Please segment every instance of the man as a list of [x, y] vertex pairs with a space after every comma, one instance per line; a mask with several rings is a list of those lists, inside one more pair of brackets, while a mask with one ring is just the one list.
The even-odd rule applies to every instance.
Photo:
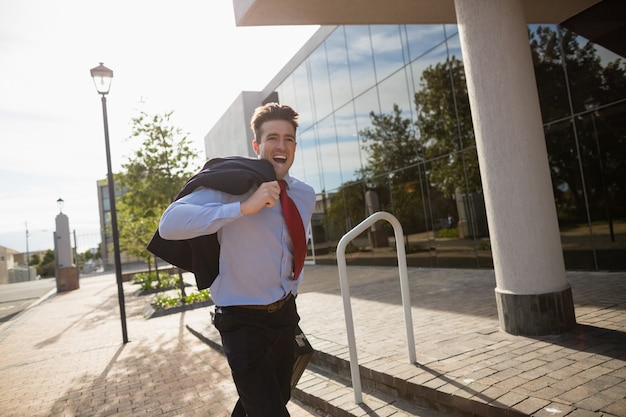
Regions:
[[[295, 157], [298, 114], [289, 106], [270, 103], [256, 109], [251, 121], [251, 127], [254, 134], [253, 148], [259, 158], [268, 161], [273, 167], [277, 181], [264, 182], [242, 195], [235, 195], [209, 188], [200, 187], [171, 204], [163, 214], [159, 227], [160, 236], [165, 239], [183, 240], [216, 233], [220, 245], [218, 274], [210, 287], [212, 298], [216, 305], [214, 323], [221, 335], [223, 345], [239, 396], [231, 416], [266, 417], [278, 417], [289, 416], [286, 406], [290, 398], [290, 383], [294, 362], [294, 346], [295, 330], [299, 320], [295, 303], [298, 286], [303, 276], [299, 266], [301, 254], [297, 249], [303, 245], [309, 233], [304, 233], [309, 224], [315, 203], [315, 193], [312, 187], [288, 174]], [[286, 194], [294, 201], [298, 211], [302, 236], [292, 238], [279, 199], [281, 192], [280, 180], [286, 181]]]

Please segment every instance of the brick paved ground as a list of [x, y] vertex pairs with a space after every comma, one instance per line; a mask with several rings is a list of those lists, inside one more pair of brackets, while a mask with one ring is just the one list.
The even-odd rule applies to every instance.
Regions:
[[[576, 309], [577, 330], [566, 335], [533, 338], [510, 335], [499, 330], [495, 300], [493, 271], [425, 269], [409, 268], [417, 364], [407, 364], [407, 348], [396, 268], [368, 267], [348, 267], [353, 311], [360, 364], [374, 371], [417, 384], [437, 398], [451, 398], [492, 405], [488, 410], [508, 410], [540, 417], [626, 416], [626, 273], [568, 272]], [[81, 279], [80, 290], [55, 295], [0, 328], [0, 416], [228, 416], [236, 397], [225, 359], [187, 331], [190, 324], [210, 331], [207, 308], [146, 320], [142, 315], [147, 299], [132, 294], [136, 287], [125, 283], [130, 344], [122, 345], [116, 285], [113, 275]], [[301, 325], [315, 349], [347, 357], [345, 322], [336, 266], [306, 266], [306, 278], [298, 298]], [[385, 415], [385, 406], [368, 403], [356, 408], [363, 415]], [[319, 415], [293, 402], [289, 406], [293, 417]]]
[[[572, 289], [578, 326], [576, 330], [565, 335], [538, 337], [514, 336], [500, 331], [494, 291], [495, 279], [493, 270], [473, 270], [409, 268], [409, 277], [413, 324], [418, 364], [409, 364], [397, 268], [351, 266], [348, 270], [358, 356], [360, 365], [395, 378], [418, 384], [434, 399], [472, 407], [480, 414], [494, 410], [485, 404], [527, 415], [580, 417], [589, 416], [626, 416], [626, 273], [568, 272], [567, 277]], [[348, 359], [343, 305], [336, 266], [315, 266], [306, 270], [306, 280], [302, 285], [298, 302], [302, 328], [315, 348]]]
[[[228, 416], [237, 397], [227, 364], [223, 356], [209, 349], [185, 328], [186, 320], [208, 314], [206, 308], [147, 320], [142, 315], [147, 298], [131, 295], [136, 288], [130, 283], [125, 284], [128, 335], [131, 342], [123, 344], [116, 285], [114, 274], [81, 279], [79, 290], [55, 295], [24, 313], [0, 331], [0, 415], [4, 417], [71, 416]], [[301, 417], [317, 415], [293, 402], [288, 406], [293, 417]]]

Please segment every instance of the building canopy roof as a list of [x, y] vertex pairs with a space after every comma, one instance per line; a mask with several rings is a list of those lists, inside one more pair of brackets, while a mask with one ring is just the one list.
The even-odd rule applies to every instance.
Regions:
[[[295, 2], [291, 0], [233, 0], [235, 19], [237, 26], [290, 25], [338, 25], [361, 24], [425, 24], [456, 23], [456, 15], [453, 0], [322, 0]], [[624, 0], [521, 0], [524, 7], [527, 24], [559, 24], [616, 53], [622, 57], [626, 56], [626, 10]]]
[[[285, 25], [334, 25], [357, 24], [414, 24], [457, 23], [453, 0], [322, 0], [295, 2], [291, 0], [233, 0], [236, 25], [242, 26]], [[527, 23], [559, 23], [579, 13], [601, 0], [522, 0], [527, 18]]]

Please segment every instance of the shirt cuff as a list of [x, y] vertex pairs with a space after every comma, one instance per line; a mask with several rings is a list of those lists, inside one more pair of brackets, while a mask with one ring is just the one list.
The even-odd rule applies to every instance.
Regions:
[[241, 203], [239, 202], [235, 202], [231, 203], [228, 203], [224, 204], [222, 208], [224, 217], [227, 218], [235, 218], [242, 217], [243, 215], [241, 211]]

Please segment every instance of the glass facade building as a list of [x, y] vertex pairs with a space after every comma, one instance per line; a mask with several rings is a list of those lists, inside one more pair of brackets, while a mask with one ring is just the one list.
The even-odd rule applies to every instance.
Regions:
[[[369, 25], [336, 27], [275, 89], [279, 102], [291, 105], [301, 114], [296, 160], [290, 172], [313, 186], [318, 194], [318, 205], [313, 221], [312, 253], [317, 262], [333, 260], [338, 239], [373, 212], [381, 209], [395, 215], [403, 226], [408, 265], [430, 267], [489, 268], [493, 266], [486, 215], [457, 25]], [[528, 25], [529, 43], [532, 51], [566, 269], [626, 270], [626, 63], [623, 58], [557, 25]], [[386, 265], [396, 263], [392, 229], [381, 223], [350, 245], [349, 262]], [[518, 198], [512, 189], [510, 199]]]

